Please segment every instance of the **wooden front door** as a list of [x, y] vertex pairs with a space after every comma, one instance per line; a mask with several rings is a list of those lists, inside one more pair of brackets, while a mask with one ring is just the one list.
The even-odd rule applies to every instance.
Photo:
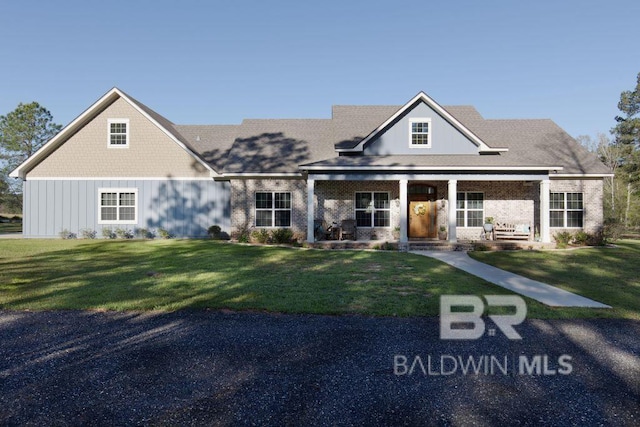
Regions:
[[408, 218], [409, 222], [409, 237], [415, 238], [419, 237], [426, 238], [437, 238], [437, 216], [436, 201], [409, 201], [409, 208]]

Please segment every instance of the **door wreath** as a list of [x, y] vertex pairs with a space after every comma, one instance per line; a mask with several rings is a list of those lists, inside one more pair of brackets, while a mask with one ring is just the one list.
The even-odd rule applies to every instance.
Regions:
[[427, 210], [425, 205], [421, 203], [419, 204], [417, 204], [414, 208], [414, 213], [419, 216], [422, 216], [426, 214]]

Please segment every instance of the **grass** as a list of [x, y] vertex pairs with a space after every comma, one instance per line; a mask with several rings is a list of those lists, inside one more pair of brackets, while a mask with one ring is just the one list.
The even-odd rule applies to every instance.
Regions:
[[[0, 222], [0, 234], [7, 233], [18, 233], [22, 232], [22, 223], [4, 223]], [[11, 214], [0, 213], [0, 218], [8, 218], [6, 219], [12, 218], [15, 216], [22, 217], [22, 215], [18, 214], [17, 215]]]
[[[613, 306], [613, 310], [592, 310], [589, 317], [609, 317], [635, 319], [640, 319], [640, 240], [622, 240], [616, 243], [616, 248], [584, 248], [575, 250], [545, 251], [475, 252], [469, 254], [475, 259], [518, 274], [553, 285], [566, 290]], [[584, 309], [562, 309], [569, 315], [576, 317], [585, 317]]]
[[[308, 250], [261, 246], [248, 246], [202, 240], [105, 241], [100, 240], [0, 240], [0, 308], [22, 310], [88, 309], [93, 310], [154, 310], [213, 309], [250, 310], [287, 313], [354, 314], [385, 316], [437, 316], [439, 312], [439, 296], [445, 294], [510, 294], [510, 292], [433, 259], [405, 253], [381, 251], [342, 251]], [[613, 310], [575, 309], [553, 309], [526, 298], [529, 318], [593, 317], [597, 316], [638, 318], [638, 270], [636, 275], [616, 284], [613, 298], [595, 298], [614, 306], [620, 300], [624, 308]], [[640, 246], [630, 246], [601, 253], [608, 258], [595, 265], [606, 266], [614, 262], [622, 268], [631, 254], [639, 255]], [[515, 253], [526, 266], [535, 257], [564, 257], [559, 252], [539, 253], [522, 251]], [[488, 259], [499, 254], [484, 253]]]

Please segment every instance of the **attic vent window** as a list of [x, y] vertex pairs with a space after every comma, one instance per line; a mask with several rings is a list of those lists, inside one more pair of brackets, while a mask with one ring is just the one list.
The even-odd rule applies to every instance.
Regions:
[[129, 145], [129, 119], [108, 119], [108, 146], [114, 148], [127, 148]]
[[410, 119], [410, 147], [419, 148], [431, 148], [431, 120], [428, 118], [416, 118], [414, 119]]

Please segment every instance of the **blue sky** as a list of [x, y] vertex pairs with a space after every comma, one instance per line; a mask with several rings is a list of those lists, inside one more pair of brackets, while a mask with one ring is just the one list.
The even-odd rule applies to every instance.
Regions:
[[21, 102], [37, 101], [49, 109], [58, 123], [67, 124], [114, 85], [178, 124], [238, 123], [244, 118], [329, 118], [332, 104], [403, 104], [422, 89], [442, 105], [473, 104], [485, 118], [552, 118], [573, 136], [609, 131], [614, 123], [620, 91], [633, 88], [640, 68], [639, 26], [640, 4], [637, 0], [617, 1], [439, 1], [277, 1], [108, 1], [4, 1], [0, 3], [0, 114], [7, 114]]

